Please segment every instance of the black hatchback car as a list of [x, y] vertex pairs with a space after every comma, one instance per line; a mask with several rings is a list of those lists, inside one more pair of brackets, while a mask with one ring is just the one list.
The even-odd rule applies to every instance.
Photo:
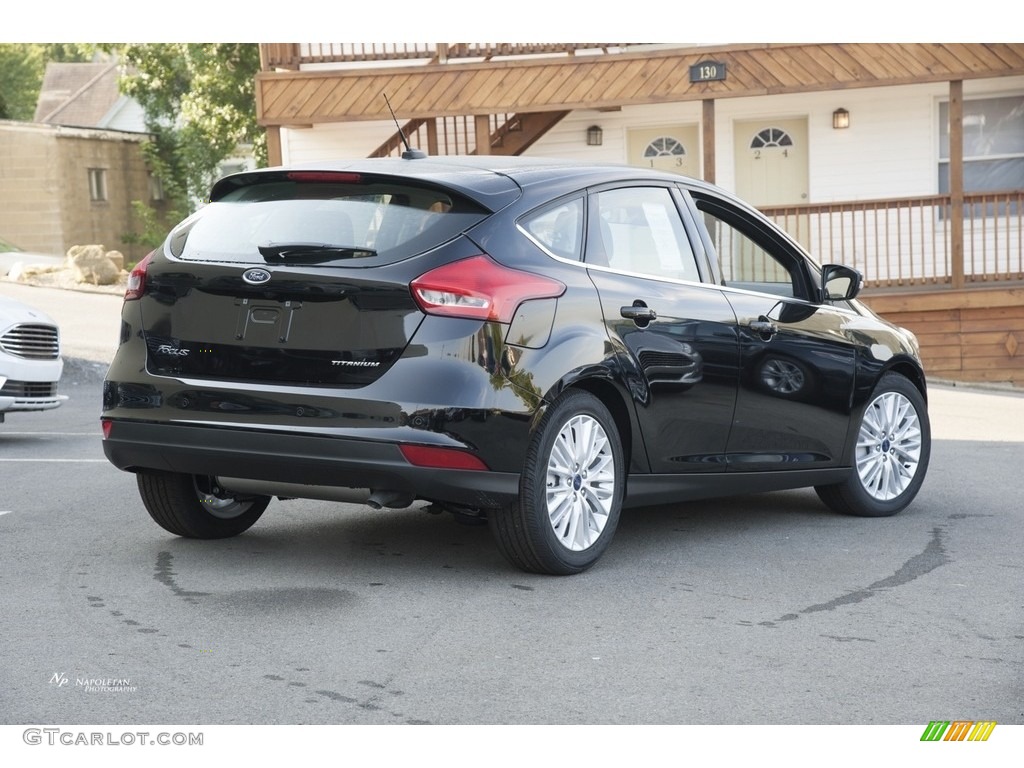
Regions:
[[143, 503], [157, 524], [180, 537], [219, 538], [240, 534], [260, 517], [272, 497], [359, 501], [376, 508], [402, 508], [420, 499], [464, 517], [485, 518], [504, 557], [523, 570], [555, 574], [576, 573], [592, 565], [610, 545], [622, 508], [733, 494], [813, 486], [826, 505], [845, 514], [891, 516], [912, 502], [924, 479], [931, 450], [925, 379], [914, 335], [880, 319], [856, 300], [862, 276], [844, 265], [820, 266], [758, 211], [706, 182], [624, 166], [571, 164], [531, 157], [375, 159], [228, 175], [213, 186], [209, 204], [174, 228], [163, 244], [133, 270], [124, 302], [120, 344], [105, 381], [102, 419], [105, 454], [116, 467], [135, 473]]

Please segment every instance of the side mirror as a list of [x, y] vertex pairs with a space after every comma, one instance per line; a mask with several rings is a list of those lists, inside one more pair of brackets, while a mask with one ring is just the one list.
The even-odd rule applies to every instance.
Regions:
[[858, 270], [842, 265], [831, 264], [822, 266], [822, 295], [825, 300], [847, 300], [855, 298], [859, 293], [863, 283], [863, 276]]

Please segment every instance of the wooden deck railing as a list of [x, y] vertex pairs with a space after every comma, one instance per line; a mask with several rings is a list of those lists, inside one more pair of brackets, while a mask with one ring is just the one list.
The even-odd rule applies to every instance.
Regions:
[[820, 263], [844, 263], [863, 271], [867, 286], [878, 288], [972, 285], [1024, 280], [1024, 189], [1004, 192], [965, 194], [963, 209], [963, 249], [962, 272], [953, 256], [951, 201], [950, 195], [812, 205], [765, 207], [760, 209], [810, 251]]
[[264, 70], [277, 69], [297, 69], [302, 65], [309, 64], [394, 61], [407, 62], [418, 60], [441, 63], [457, 60], [481, 59], [488, 60], [498, 57], [515, 57], [545, 55], [574, 55], [580, 52], [608, 53], [633, 44], [625, 43], [263, 43], [261, 47], [261, 65]]
[[[432, 120], [419, 120], [409, 121], [403, 128], [406, 138], [411, 146], [425, 151], [432, 155], [471, 155], [477, 153], [477, 137], [474, 116], [451, 116]], [[495, 136], [506, 130], [515, 130], [514, 124], [510, 129], [510, 122], [514, 123], [514, 116], [506, 113], [488, 115], [488, 135]], [[370, 157], [399, 156], [404, 148], [400, 138], [396, 134], [372, 153]]]

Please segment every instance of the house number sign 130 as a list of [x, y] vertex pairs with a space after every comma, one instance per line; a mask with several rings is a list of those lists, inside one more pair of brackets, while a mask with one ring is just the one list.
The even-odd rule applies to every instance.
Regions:
[[689, 70], [690, 80], [692, 83], [722, 80], [726, 80], [726, 66], [725, 62], [706, 61], [690, 66]]

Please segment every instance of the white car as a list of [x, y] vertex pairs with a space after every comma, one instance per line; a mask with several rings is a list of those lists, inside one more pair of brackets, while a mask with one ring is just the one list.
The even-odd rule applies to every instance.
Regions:
[[47, 410], [59, 407], [67, 398], [56, 393], [63, 368], [58, 325], [45, 313], [19, 302], [0, 295], [0, 424], [8, 412]]

